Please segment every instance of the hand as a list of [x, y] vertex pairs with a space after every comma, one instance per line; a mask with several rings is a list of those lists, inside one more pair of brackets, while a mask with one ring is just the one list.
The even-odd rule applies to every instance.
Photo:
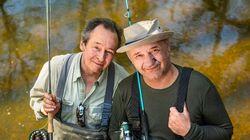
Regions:
[[189, 132], [191, 125], [189, 113], [186, 107], [186, 103], [184, 106], [184, 109], [182, 113], [178, 112], [176, 108], [177, 107], [171, 107], [170, 110], [168, 125], [169, 128], [176, 134], [182, 136], [184, 136]]
[[43, 105], [41, 110], [44, 115], [48, 115], [46, 114], [51, 113], [53, 117], [54, 117], [56, 113], [60, 110], [60, 103], [57, 101], [56, 96], [51, 94], [45, 93], [44, 96], [43, 101]]

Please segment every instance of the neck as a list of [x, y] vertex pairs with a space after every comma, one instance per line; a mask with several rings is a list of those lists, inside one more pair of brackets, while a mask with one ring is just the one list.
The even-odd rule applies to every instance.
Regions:
[[96, 82], [99, 77], [100, 74], [90, 73], [88, 73], [83, 70], [82, 71], [82, 77], [84, 81], [84, 82], [88, 84], [88, 83], [92, 83]]
[[166, 74], [165, 74], [159, 78], [155, 79], [149, 79], [143, 78], [146, 84], [155, 89], [162, 89], [166, 88], [170, 86], [174, 83], [177, 78], [179, 73], [177, 68], [176, 68], [172, 63], [169, 69], [170, 70], [167, 70]]
[[90, 72], [92, 71], [88, 69], [84, 63], [84, 60], [82, 55], [81, 66], [81, 74], [84, 81], [87, 85], [90, 84], [94, 83], [95, 82], [96, 82], [99, 77], [101, 73], [102, 72], [98, 73]]
[[99, 74], [95, 73], [91, 73], [82, 66], [81, 69], [81, 73], [83, 80], [85, 84], [85, 92], [87, 95], [90, 91], [92, 87], [98, 79], [100, 74], [99, 72]]

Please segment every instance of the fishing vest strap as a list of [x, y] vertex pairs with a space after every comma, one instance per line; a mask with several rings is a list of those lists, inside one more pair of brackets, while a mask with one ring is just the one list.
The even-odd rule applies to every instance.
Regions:
[[62, 103], [62, 99], [64, 91], [66, 81], [70, 67], [73, 59], [75, 55], [76, 54], [71, 54], [67, 56], [61, 71], [58, 83], [56, 92], [56, 96], [61, 100], [60, 103], [61, 103], [61, 107], [59, 111], [56, 115], [56, 117], [60, 119], [61, 121], [61, 115]]
[[192, 68], [184, 67], [183, 66], [183, 70], [180, 78], [179, 84], [180, 82], [179, 86], [180, 85], [178, 89], [178, 93], [176, 103], [175, 105], [178, 111], [179, 112], [183, 112], [184, 103], [186, 100], [186, 98], [188, 90], [189, 81], [191, 73], [193, 69]]
[[103, 129], [107, 129], [108, 128], [109, 120], [111, 114], [112, 100], [113, 92], [115, 73], [114, 63], [112, 61], [110, 65], [109, 64], [108, 72], [108, 76], [106, 88], [105, 97], [103, 105], [102, 117], [101, 122], [101, 126]]
[[60, 76], [57, 87], [56, 94], [58, 98], [62, 99], [65, 86], [66, 81], [68, 74], [72, 61], [74, 57], [74, 54], [70, 54], [72, 55], [68, 55], [66, 58], [66, 60], [63, 66], [61, 71]]
[[[178, 89], [177, 99], [175, 105], [175, 106], [178, 111], [179, 112], [183, 112], [184, 103], [185, 103], [187, 95], [189, 82], [190, 76], [193, 69], [192, 68], [184, 67], [183, 66], [183, 70], [180, 78], [179, 84], [180, 82], [179, 86], [180, 85]], [[183, 138], [181, 136], [177, 135], [175, 135], [176, 139], [179, 140], [183, 140]]]

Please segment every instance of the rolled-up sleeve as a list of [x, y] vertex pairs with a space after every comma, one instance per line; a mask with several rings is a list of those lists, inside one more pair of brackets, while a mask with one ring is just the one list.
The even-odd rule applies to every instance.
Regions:
[[214, 86], [211, 86], [209, 90], [205, 96], [204, 95], [203, 112], [203, 118], [207, 125], [200, 125], [193, 123], [192, 122], [191, 128], [187, 135], [186, 135], [184, 139], [187, 140], [194, 140], [192, 139], [201, 140], [230, 140], [232, 136], [233, 132], [233, 127], [229, 117], [227, 113], [223, 103], [219, 95], [219, 94]]
[[47, 93], [48, 82], [47, 84], [48, 74], [47, 67], [48, 63], [45, 63], [42, 68], [38, 77], [34, 85], [30, 91], [30, 105], [32, 109], [33, 109], [37, 120], [39, 120], [45, 117], [41, 111], [43, 96], [46, 91]]

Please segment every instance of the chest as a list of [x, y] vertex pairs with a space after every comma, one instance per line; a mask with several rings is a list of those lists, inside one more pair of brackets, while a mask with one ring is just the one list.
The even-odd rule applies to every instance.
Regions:
[[[168, 122], [169, 114], [170, 110], [169, 112], [170, 107], [174, 107], [177, 100], [177, 90], [173, 90], [163, 93], [149, 93], [145, 92], [144, 95], [144, 102], [145, 110], [148, 116], [149, 124], [150, 122], [151, 127], [156, 127], [156, 128], [160, 125], [169, 123]], [[191, 95], [187, 95], [187, 99], [186, 102], [187, 106], [190, 116], [191, 121], [198, 124], [203, 124], [202, 111], [202, 105], [200, 104], [200, 100], [199, 98], [192, 95], [192, 93], [189, 94]]]

